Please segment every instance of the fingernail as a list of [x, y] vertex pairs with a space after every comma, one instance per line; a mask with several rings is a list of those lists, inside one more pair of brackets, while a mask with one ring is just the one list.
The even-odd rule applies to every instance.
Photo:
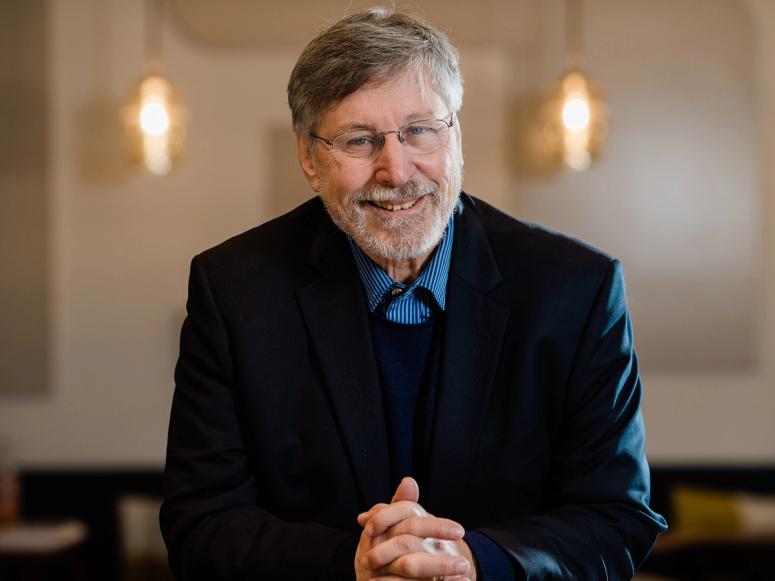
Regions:
[[455, 568], [455, 573], [460, 574], [466, 573], [469, 569], [470, 566], [468, 560], [463, 560], [465, 561], [460, 561], [456, 563]]
[[454, 527], [452, 531], [453, 535], [462, 537], [465, 533], [465, 529], [462, 527]]

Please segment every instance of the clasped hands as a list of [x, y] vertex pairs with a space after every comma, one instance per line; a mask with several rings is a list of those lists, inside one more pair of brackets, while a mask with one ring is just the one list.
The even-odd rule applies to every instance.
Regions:
[[356, 552], [354, 563], [357, 581], [391, 581], [404, 579], [457, 581], [476, 580], [476, 573], [473, 555], [463, 537], [465, 530], [460, 524], [448, 519], [436, 517], [427, 513], [419, 503], [419, 486], [413, 478], [405, 477], [399, 484], [390, 504], [381, 503], [375, 505], [368, 511], [358, 515], [357, 520], [363, 529]]

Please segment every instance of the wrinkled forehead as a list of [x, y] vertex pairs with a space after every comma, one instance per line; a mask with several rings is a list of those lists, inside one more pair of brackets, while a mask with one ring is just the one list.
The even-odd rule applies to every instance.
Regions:
[[342, 117], [357, 116], [359, 112], [364, 114], [364, 107], [368, 107], [369, 112], [377, 114], [380, 109], [390, 109], [401, 108], [407, 122], [419, 117], [444, 115], [448, 112], [449, 106], [431, 79], [422, 68], [408, 65], [388, 75], [375, 76], [347, 95], [329, 104], [315, 125], [319, 127], [325, 120], [335, 117], [339, 122], [346, 121], [358, 122], [358, 119], [342, 119]]

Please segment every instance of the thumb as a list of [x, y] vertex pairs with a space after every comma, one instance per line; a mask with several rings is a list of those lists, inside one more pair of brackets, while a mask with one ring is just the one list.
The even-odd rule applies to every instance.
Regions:
[[404, 501], [419, 502], [419, 486], [413, 478], [409, 477], [404, 477], [399, 484], [391, 501], [391, 503], [399, 501]]

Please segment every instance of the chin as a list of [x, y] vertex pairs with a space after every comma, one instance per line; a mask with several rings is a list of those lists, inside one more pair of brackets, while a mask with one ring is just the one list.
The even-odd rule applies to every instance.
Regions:
[[370, 237], [363, 239], [354, 238], [354, 240], [363, 251], [372, 256], [377, 256], [385, 260], [392, 261], [402, 261], [422, 258], [429, 254], [438, 243], [442, 237], [434, 240], [421, 240], [391, 237]]
[[449, 218], [449, 214], [443, 216], [437, 212], [430, 220], [426, 220], [419, 224], [403, 224], [393, 228], [377, 227], [352, 228], [349, 234], [362, 250], [369, 255], [392, 261], [400, 261], [425, 258], [436, 247], [443, 237]]

